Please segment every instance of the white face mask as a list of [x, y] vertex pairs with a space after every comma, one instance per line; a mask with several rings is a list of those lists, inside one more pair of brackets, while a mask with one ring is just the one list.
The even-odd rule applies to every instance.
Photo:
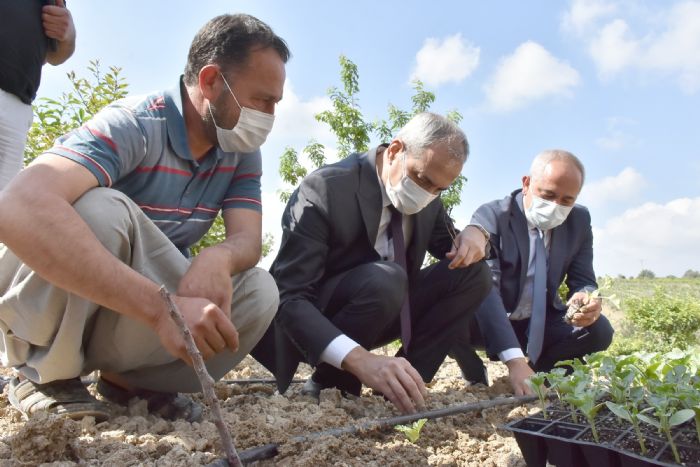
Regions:
[[403, 166], [403, 176], [398, 185], [394, 188], [391, 184], [390, 177], [387, 178], [386, 191], [391, 202], [396, 209], [403, 214], [408, 215], [416, 214], [424, 208], [437, 197], [437, 194], [433, 194], [427, 191], [418, 185], [407, 175], [406, 168], [406, 152], [404, 152], [402, 160]]
[[559, 226], [566, 220], [573, 206], [564, 206], [538, 197], [533, 194], [531, 196], [532, 199], [530, 207], [525, 209], [525, 215], [529, 222], [542, 231], [550, 230]]
[[274, 116], [257, 110], [246, 107], [242, 107], [233, 93], [225, 78], [221, 75], [224, 82], [240, 109], [240, 113], [238, 123], [231, 129], [226, 129], [222, 128], [217, 125], [209, 103], [209, 110], [216, 128], [218, 144], [224, 152], [237, 152], [248, 153], [257, 150], [265, 141], [272, 128], [274, 121]]

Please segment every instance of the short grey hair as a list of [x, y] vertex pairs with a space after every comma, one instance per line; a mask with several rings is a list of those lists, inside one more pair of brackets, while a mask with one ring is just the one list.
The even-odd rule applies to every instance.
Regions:
[[585, 179], [585, 170], [583, 165], [577, 157], [568, 151], [557, 149], [551, 149], [540, 152], [534, 159], [530, 168], [530, 177], [534, 180], [540, 180], [544, 174], [545, 167], [553, 161], [563, 161], [573, 165], [576, 167], [581, 175], [581, 187]]
[[402, 141], [408, 151], [414, 157], [419, 157], [424, 150], [438, 143], [446, 143], [450, 154], [461, 161], [462, 163], [466, 161], [469, 151], [469, 145], [465, 134], [454, 122], [443, 116], [434, 113], [426, 112], [415, 115], [398, 133], [395, 138]]

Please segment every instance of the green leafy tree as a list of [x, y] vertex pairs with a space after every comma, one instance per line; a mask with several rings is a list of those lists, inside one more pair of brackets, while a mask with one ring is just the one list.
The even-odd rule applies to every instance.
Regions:
[[656, 276], [654, 272], [648, 269], [644, 269], [638, 274], [637, 278], [640, 279], [654, 279]]
[[695, 279], [700, 278], [700, 272], [690, 269], [684, 273], [682, 277], [685, 279]]
[[109, 67], [106, 73], [101, 69], [99, 60], [92, 60], [87, 67], [88, 73], [87, 77], [79, 76], [73, 71], [66, 74], [71, 85], [70, 91], [64, 93], [57, 99], [43, 97], [38, 99], [34, 105], [34, 121], [28, 135], [24, 156], [25, 164], [29, 163], [52, 146], [57, 138], [81, 126], [90, 119], [106, 105], [127, 95], [128, 84], [121, 73], [121, 68], [113, 66]]
[[[435, 94], [425, 89], [423, 83], [417, 80], [413, 82], [412, 109], [404, 110], [392, 104], [388, 105], [386, 119], [371, 122], [363, 115], [359, 101], [359, 72], [357, 67], [350, 59], [341, 55], [339, 59], [341, 88], [332, 87], [327, 91], [332, 103], [332, 109], [321, 112], [315, 116], [318, 121], [329, 125], [337, 139], [338, 156], [343, 158], [355, 152], [363, 152], [368, 150], [372, 135], [376, 135], [382, 142], [387, 142], [416, 114], [429, 110], [435, 99]], [[287, 202], [293, 189], [308, 173], [308, 169], [300, 159], [299, 154], [294, 148], [287, 147], [281, 158], [279, 171], [282, 179], [290, 188], [281, 191], [279, 195], [282, 202]], [[325, 146], [313, 139], [302, 151], [312, 170], [326, 164]], [[460, 196], [467, 179], [460, 175], [441, 196], [448, 213], [461, 202]], [[462, 120], [462, 115], [454, 109], [445, 116], [458, 124]]]

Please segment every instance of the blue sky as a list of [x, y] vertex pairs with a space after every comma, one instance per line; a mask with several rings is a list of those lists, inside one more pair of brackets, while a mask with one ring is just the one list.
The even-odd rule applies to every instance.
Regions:
[[279, 221], [283, 207], [276, 196], [280, 185], [277, 159], [287, 145], [300, 151], [312, 137], [327, 145], [332, 159], [334, 140], [330, 131], [312, 117], [329, 106], [326, 89], [340, 84], [338, 58], [342, 53], [358, 65], [360, 77], [360, 105], [368, 121], [384, 118], [388, 103], [409, 109], [413, 78], [418, 78], [438, 97], [431, 110], [443, 113], [456, 108], [464, 117], [461, 126], [469, 138], [472, 153], [462, 173], [469, 179], [454, 217], [463, 225], [480, 204], [504, 196], [519, 187], [533, 157], [544, 148], [564, 148], [580, 157], [587, 169], [587, 181], [578, 201], [591, 209], [594, 230], [595, 266], [598, 275], [635, 275], [644, 267], [662, 276], [700, 269], [700, 6], [700, 1], [644, 1], [604, 0], [479, 2], [475, 1], [292, 1], [139, 1], [103, 2], [71, 0], [69, 4], [78, 32], [77, 53], [61, 67], [45, 67], [39, 96], [56, 97], [67, 88], [66, 71], [84, 73], [89, 60], [99, 59], [103, 66], [120, 65], [134, 95], [173, 86], [183, 69], [191, 38], [208, 19], [221, 13], [244, 12], [261, 18], [289, 43], [293, 56], [287, 67], [286, 96], [278, 108], [275, 129], [263, 149], [264, 230], [280, 237]]

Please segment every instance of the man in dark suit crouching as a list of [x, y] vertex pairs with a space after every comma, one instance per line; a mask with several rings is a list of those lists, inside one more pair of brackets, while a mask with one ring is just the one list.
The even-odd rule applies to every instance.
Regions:
[[[424, 405], [425, 383], [431, 380], [452, 345], [455, 331], [464, 327], [492, 286], [488, 268], [483, 259], [489, 234], [479, 226], [469, 226], [457, 233], [438, 196], [458, 177], [469, 152], [465, 134], [449, 119], [430, 113], [421, 113], [409, 121], [392, 142], [324, 167], [307, 176], [289, 200], [282, 218], [283, 234], [281, 247], [270, 270], [280, 289], [280, 305], [275, 321], [252, 354], [275, 374], [281, 392], [286, 390], [300, 361], [306, 361], [316, 369], [303, 391], [316, 395], [321, 388], [334, 387], [358, 396], [363, 384], [385, 395], [402, 412], [412, 412]], [[401, 337], [403, 345], [395, 357], [376, 355], [369, 351]], [[427, 250], [440, 261], [422, 269]]]
[[[501, 360], [508, 366], [510, 381], [516, 395], [531, 393], [525, 381], [534, 371], [548, 371], [559, 361], [581, 357], [589, 353], [606, 349], [612, 341], [613, 330], [608, 320], [601, 313], [601, 303], [587, 294], [597, 288], [593, 265], [593, 241], [590, 214], [586, 208], [575, 203], [584, 182], [584, 167], [572, 153], [560, 150], [549, 150], [541, 153], [533, 160], [529, 175], [523, 177], [521, 189], [502, 199], [483, 204], [473, 215], [472, 221], [485, 227], [490, 234], [490, 257], [487, 262], [491, 268], [494, 287], [480, 307], [469, 331], [465, 328], [451, 353], [460, 365], [466, 378], [474, 382], [487, 382], [482, 360], [473, 352], [472, 346], [485, 346], [488, 355]], [[568, 288], [567, 305], [575, 302], [581, 306], [569, 324], [564, 318], [567, 307], [559, 298], [558, 287], [564, 280]]]

